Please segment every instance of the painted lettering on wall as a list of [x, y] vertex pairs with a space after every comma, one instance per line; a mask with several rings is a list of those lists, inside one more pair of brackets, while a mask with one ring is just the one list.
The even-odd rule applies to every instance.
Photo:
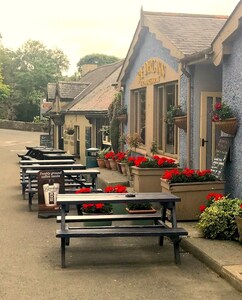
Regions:
[[165, 79], [166, 73], [166, 65], [162, 62], [160, 60], [154, 59], [150, 59], [140, 68], [137, 75], [139, 84], [142, 86], [153, 85], [160, 82], [162, 80], [160, 79]]

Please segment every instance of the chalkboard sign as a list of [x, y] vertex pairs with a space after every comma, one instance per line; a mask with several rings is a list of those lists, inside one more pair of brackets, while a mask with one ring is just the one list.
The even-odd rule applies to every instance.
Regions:
[[40, 135], [40, 146], [45, 146], [49, 148], [52, 148], [53, 146], [52, 140], [52, 136], [50, 135]]
[[226, 161], [228, 157], [228, 156], [232, 141], [232, 138], [230, 137], [220, 137], [217, 146], [211, 169], [213, 175], [214, 174], [218, 179], [223, 180], [224, 174], [224, 169]]

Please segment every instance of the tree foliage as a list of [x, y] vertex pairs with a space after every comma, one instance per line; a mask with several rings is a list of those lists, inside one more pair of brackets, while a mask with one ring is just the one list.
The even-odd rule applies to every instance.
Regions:
[[95, 54], [90, 54], [85, 56], [81, 58], [77, 64], [78, 70], [81, 74], [81, 66], [85, 64], [97, 64], [97, 66], [105, 65], [106, 64], [110, 64], [120, 60], [120, 59], [114, 56], [109, 56], [104, 54], [100, 54], [94, 53]]
[[14, 52], [8, 49], [1, 47], [0, 50], [0, 64], [2, 68], [4, 83], [10, 86], [12, 93], [5, 99], [5, 107], [2, 107], [2, 110], [8, 110], [7, 114], [9, 119], [15, 119], [23, 121], [33, 121], [34, 117], [39, 114], [40, 106], [40, 100], [46, 97], [47, 85], [50, 82], [56, 82], [63, 79], [62, 72], [68, 70], [69, 62], [65, 54], [60, 49], [49, 49], [39, 41], [28, 40], [25, 44]]

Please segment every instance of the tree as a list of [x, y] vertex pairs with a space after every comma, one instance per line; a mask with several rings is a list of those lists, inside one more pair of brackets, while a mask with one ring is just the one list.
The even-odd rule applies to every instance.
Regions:
[[11, 87], [12, 91], [11, 95], [7, 99], [8, 105], [13, 107], [14, 112], [11, 118], [15, 118], [22, 121], [33, 121], [34, 117], [39, 114], [40, 108], [40, 100], [45, 97], [47, 90], [47, 84], [50, 82], [56, 82], [63, 79], [62, 72], [68, 70], [69, 62], [66, 56], [61, 50], [57, 49], [52, 50], [45, 47], [41, 42], [37, 41], [29, 40], [15, 52], [11, 52], [10, 50], [2, 48], [0, 50], [0, 63], [2, 66], [5, 82]]
[[120, 59], [114, 56], [110, 56], [103, 54], [94, 54], [87, 55], [81, 58], [77, 64], [78, 70], [81, 74], [81, 69], [82, 65], [87, 64], [97, 64], [97, 66], [105, 65], [106, 64], [110, 64], [120, 60]]
[[2, 102], [7, 98], [9, 97], [10, 93], [10, 87], [7, 85], [3, 83], [3, 78], [0, 72], [0, 102]]

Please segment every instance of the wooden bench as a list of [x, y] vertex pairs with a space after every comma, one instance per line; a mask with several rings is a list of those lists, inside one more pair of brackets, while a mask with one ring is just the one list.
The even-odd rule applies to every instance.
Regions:
[[91, 238], [102, 237], [102, 238], [109, 237], [138, 237], [155, 236], [160, 237], [163, 242], [163, 236], [169, 237], [173, 243], [175, 262], [176, 264], [180, 264], [180, 259], [179, 244], [181, 239], [180, 237], [188, 234], [186, 230], [182, 228], [168, 228], [160, 226], [135, 226], [127, 226], [119, 227], [121, 226], [107, 227], [100, 227], [71, 229], [67, 228], [63, 230], [58, 228], [56, 232], [56, 237], [61, 239], [61, 264], [62, 268], [66, 268], [65, 259], [65, 248], [69, 243], [69, 239], [72, 238], [93, 237]]
[[[177, 227], [175, 205], [181, 199], [171, 194], [159, 193], [136, 193], [134, 199], [133, 197], [129, 197], [125, 194], [108, 194], [104, 193], [100, 194], [94, 194], [80, 194], [68, 196], [66, 195], [57, 195], [57, 203], [61, 208], [61, 216], [57, 216], [57, 223], [61, 223], [61, 228], [56, 230], [56, 237], [61, 239], [61, 264], [62, 268], [66, 267], [65, 258], [65, 250], [70, 241], [70, 238], [85, 238], [89, 237], [93, 238], [122, 237], [138, 237], [155, 236], [159, 237], [159, 243], [162, 247], [163, 243], [164, 237], [170, 238], [173, 244], [174, 252], [174, 259], [176, 264], [180, 264], [180, 257], [179, 246], [181, 238], [189, 233], [185, 229]], [[85, 203], [109, 203], [148, 202], [146, 201], [160, 203], [162, 207], [162, 214], [136, 214], [104, 215], [89, 215], [80, 216], [68, 215], [70, 205], [79, 205]], [[154, 225], [150, 225], [100, 226], [90, 227], [74, 226], [70, 227], [67, 223], [88, 222], [100, 220], [125, 221], [128, 220], [142, 220], [145, 219], [154, 219]], [[172, 218], [172, 227], [169, 227], [166, 223], [166, 210], [170, 210]]]

